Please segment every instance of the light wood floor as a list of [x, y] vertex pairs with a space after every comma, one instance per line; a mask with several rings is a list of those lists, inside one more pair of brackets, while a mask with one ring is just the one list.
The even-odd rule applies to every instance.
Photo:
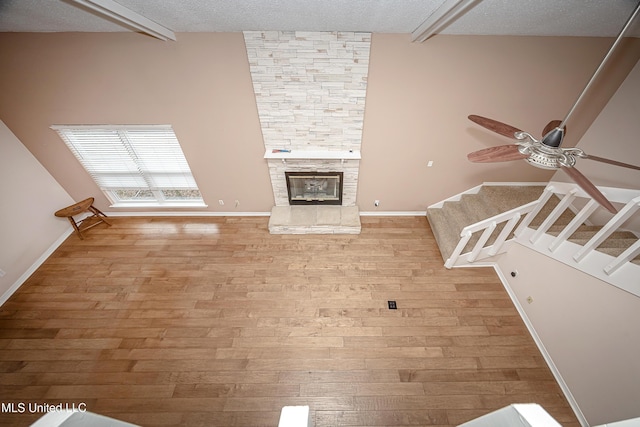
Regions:
[[[267, 233], [267, 217], [224, 218], [113, 218], [113, 227], [101, 225], [89, 231], [84, 242], [72, 235], [0, 309], [0, 403], [85, 403], [88, 410], [145, 426], [276, 426], [283, 405], [310, 405], [314, 426], [452, 426], [513, 403], [538, 402], [564, 426], [579, 425], [499, 280], [491, 269], [445, 269], [425, 218], [363, 218], [361, 235], [282, 236]], [[10, 413], [0, 413], [0, 425], [28, 425], [43, 414]], [[397, 301], [397, 311], [386, 308], [389, 300]]]

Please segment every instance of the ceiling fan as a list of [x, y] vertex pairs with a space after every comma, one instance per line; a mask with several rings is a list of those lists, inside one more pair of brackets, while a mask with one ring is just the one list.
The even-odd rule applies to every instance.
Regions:
[[553, 120], [548, 123], [543, 130], [541, 139], [537, 139], [529, 133], [495, 120], [476, 115], [470, 115], [468, 119], [481, 126], [499, 134], [517, 140], [512, 144], [492, 147], [472, 152], [467, 156], [470, 161], [480, 163], [502, 162], [522, 159], [534, 166], [545, 169], [553, 170], [562, 169], [588, 194], [602, 206], [613, 213], [617, 213], [616, 209], [591, 181], [575, 168], [576, 159], [588, 159], [623, 167], [640, 170], [640, 166], [633, 165], [588, 154], [578, 148], [560, 148], [567, 130], [566, 123], [584, 97], [614, 51], [640, 10], [640, 2], [631, 14], [625, 25], [582, 92], [563, 120]]

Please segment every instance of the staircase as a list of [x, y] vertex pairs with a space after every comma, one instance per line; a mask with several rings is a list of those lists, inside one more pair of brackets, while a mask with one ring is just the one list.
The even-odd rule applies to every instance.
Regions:
[[612, 202], [621, 207], [617, 215], [603, 214], [604, 210], [578, 187], [568, 183], [553, 182], [547, 185], [525, 184], [514, 185], [486, 184], [471, 189], [428, 208], [427, 216], [447, 268], [473, 265], [484, 259], [507, 251], [512, 244], [521, 244], [630, 292], [640, 296], [640, 240], [637, 233], [630, 230], [639, 230], [640, 191], [608, 188], [601, 188]]

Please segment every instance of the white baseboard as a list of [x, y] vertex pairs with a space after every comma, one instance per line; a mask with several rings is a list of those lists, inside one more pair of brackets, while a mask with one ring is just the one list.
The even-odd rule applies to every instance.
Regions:
[[[272, 212], [203, 212], [193, 211], [187, 212], [173, 211], [159, 212], [104, 212], [109, 217], [222, 217], [226, 216], [235, 217], [239, 217], [243, 216], [252, 217], [270, 216]], [[426, 216], [426, 211], [361, 211], [359, 216]]]
[[0, 298], [0, 306], [4, 304], [19, 288], [48, 258], [74, 231], [72, 227], [69, 227], [31, 266], [22, 274]]
[[481, 185], [488, 186], [545, 186], [545, 188], [548, 183], [549, 182], [483, 182], [483, 184]]
[[445, 202], [454, 202], [459, 201], [464, 194], [477, 194], [480, 190], [483, 184], [476, 186], [445, 199], [431, 205], [427, 207], [431, 209], [442, 208]]
[[270, 212], [222, 212], [200, 211], [170, 211], [134, 212], [130, 211], [126, 212], [103, 212], [109, 217], [221, 217], [228, 216], [232, 217], [245, 216], [270, 216]]
[[359, 216], [426, 216], [426, 211], [361, 211]]

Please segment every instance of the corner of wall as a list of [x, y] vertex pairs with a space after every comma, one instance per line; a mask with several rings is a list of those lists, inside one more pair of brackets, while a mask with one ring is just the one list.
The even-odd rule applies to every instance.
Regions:
[[2, 306], [46, 260], [73, 232], [73, 228], [70, 227], [57, 239], [52, 243], [50, 247], [46, 250], [27, 269], [0, 297], [0, 306]]
[[54, 212], [73, 203], [73, 199], [69, 195], [35, 158], [5, 124], [0, 121], [0, 144], [2, 151], [0, 158], [0, 168], [8, 179], [0, 180], [0, 190], [3, 200], [0, 210], [0, 234], [6, 244], [0, 246], [0, 267], [7, 272], [0, 280], [0, 300], [3, 304], [70, 233], [69, 223], [64, 219], [55, 217]]

